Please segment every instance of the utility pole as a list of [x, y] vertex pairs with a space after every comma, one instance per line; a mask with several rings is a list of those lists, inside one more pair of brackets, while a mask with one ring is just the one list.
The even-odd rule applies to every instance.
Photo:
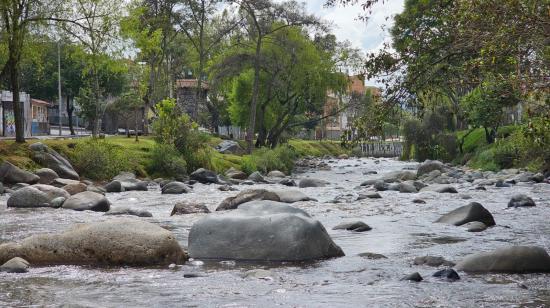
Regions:
[[62, 134], [62, 106], [61, 87], [61, 74], [60, 55], [60, 42], [58, 39], [58, 45], [57, 43], [58, 51], [58, 89], [59, 109], [59, 136], [63, 135]]

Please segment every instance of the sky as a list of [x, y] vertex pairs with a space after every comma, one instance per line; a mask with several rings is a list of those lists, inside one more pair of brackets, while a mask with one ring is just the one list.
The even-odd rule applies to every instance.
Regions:
[[[339, 41], [349, 40], [354, 47], [362, 49], [366, 53], [380, 49], [384, 41], [389, 39], [388, 29], [392, 27], [393, 21], [392, 16], [403, 11], [404, 0], [388, 0], [378, 3], [373, 7], [372, 12], [367, 22], [357, 19], [358, 15], [363, 13], [361, 6], [357, 5], [345, 7], [340, 6], [328, 8], [324, 8], [325, 0], [309, 0], [305, 1], [307, 11], [314, 14], [322, 19], [333, 23], [333, 32]], [[373, 80], [365, 82], [369, 85], [377, 85], [376, 81]]]

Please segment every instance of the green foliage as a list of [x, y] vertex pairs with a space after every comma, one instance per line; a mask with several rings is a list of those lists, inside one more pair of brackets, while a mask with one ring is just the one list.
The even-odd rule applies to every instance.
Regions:
[[90, 139], [83, 142], [78, 143], [75, 148], [72, 157], [72, 163], [81, 176], [94, 180], [110, 179], [123, 171], [134, 171], [137, 166], [131, 155], [121, 147], [107, 141], [98, 139]]
[[156, 144], [152, 150], [149, 163], [147, 167], [148, 173], [152, 175], [158, 175], [176, 178], [186, 174], [187, 172], [187, 165], [180, 152], [175, 149], [172, 145], [166, 144]]
[[291, 172], [294, 165], [294, 161], [297, 156], [290, 146], [279, 146], [274, 149], [263, 148], [257, 150], [251, 155], [243, 157], [242, 165], [241, 166], [243, 171], [249, 174], [255, 171], [259, 171], [264, 174], [265, 174], [273, 170], [278, 170], [288, 174]]
[[153, 129], [155, 133], [155, 139], [159, 144], [170, 145], [182, 155], [187, 165], [187, 171], [191, 172], [198, 168], [208, 166], [210, 162], [210, 150], [207, 145], [210, 136], [198, 131], [197, 125], [191, 122], [189, 116], [185, 114], [177, 107], [174, 99], [165, 99], [156, 105], [158, 116], [153, 123]]
[[489, 80], [484, 82], [462, 98], [461, 104], [471, 125], [478, 127], [483, 127], [486, 131], [486, 135], [487, 143], [492, 143], [495, 139], [498, 128], [501, 124], [504, 116], [504, 107], [509, 106], [513, 106], [519, 102], [519, 93], [510, 82], [502, 81]]

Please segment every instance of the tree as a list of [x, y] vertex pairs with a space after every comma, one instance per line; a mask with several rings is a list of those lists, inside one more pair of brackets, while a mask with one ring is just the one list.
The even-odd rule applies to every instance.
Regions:
[[[347, 80], [343, 74], [339, 73], [333, 54], [320, 50], [301, 27], [295, 26], [279, 30], [269, 36], [269, 43], [262, 50], [260, 54], [261, 61], [260, 68], [258, 101], [256, 119], [256, 126], [258, 133], [256, 147], [267, 145], [275, 148], [279, 143], [284, 133], [289, 131], [293, 128], [303, 126], [295, 122], [302, 122], [305, 113], [310, 117], [315, 117], [322, 113], [327, 92], [341, 93], [347, 85]], [[230, 74], [235, 68], [229, 65], [234, 58], [229, 56], [221, 60], [218, 73], [228, 78], [231, 82], [228, 99], [230, 104], [229, 111], [233, 123], [239, 125], [246, 125], [250, 118], [249, 108], [252, 98], [255, 76], [253, 65], [237, 66], [238, 70]], [[254, 46], [249, 52], [254, 55]], [[272, 27], [279, 27], [276, 23]]]
[[135, 61], [144, 61], [148, 67], [149, 78], [147, 84], [147, 91], [144, 101], [144, 134], [147, 134], [149, 125], [148, 112], [159, 101], [167, 97], [172, 97], [173, 85], [173, 76], [179, 67], [174, 66], [174, 61], [181, 60], [177, 55], [185, 54], [184, 45], [179, 42], [176, 29], [177, 20], [176, 7], [180, 1], [176, 0], [138, 0], [129, 5], [129, 14], [121, 20], [121, 31], [123, 37], [131, 39], [135, 47], [139, 51]]
[[254, 41], [254, 51], [253, 64], [254, 76], [250, 106], [249, 119], [246, 138], [248, 145], [248, 151], [251, 152], [254, 146], [253, 142], [255, 131], [257, 107], [258, 103], [260, 84], [261, 52], [264, 41], [268, 36], [290, 26], [301, 26], [318, 24], [317, 20], [314, 16], [305, 14], [303, 6], [294, 1], [286, 2], [279, 4], [274, 3], [270, 0], [234, 0], [239, 6], [242, 13], [246, 15], [247, 21], [244, 26], [246, 30]]
[[504, 107], [516, 105], [519, 101], [519, 91], [509, 82], [505, 80], [488, 79], [481, 84], [468, 94], [462, 100], [462, 105], [465, 110], [470, 123], [475, 126], [484, 128], [487, 142], [489, 144], [494, 142], [498, 129], [502, 122], [504, 114]]
[[[212, 125], [217, 132], [219, 113], [216, 107], [206, 99], [203, 94], [203, 87], [205, 76], [205, 68], [207, 60], [212, 57], [213, 51], [223, 43], [223, 39], [233, 31], [239, 24], [237, 20], [224, 13], [221, 18], [216, 19], [215, 14], [219, 5], [223, 1], [219, 0], [183, 0], [182, 5], [178, 13], [180, 28], [192, 48], [196, 54], [197, 62], [195, 74], [197, 80], [195, 105], [194, 109], [196, 113], [200, 104], [207, 104], [207, 107], [212, 116], [213, 121]], [[196, 119], [198, 118], [198, 113], [191, 116]]]
[[102, 109], [101, 94], [105, 89], [101, 87], [100, 74], [100, 63], [104, 58], [106, 53], [112, 52], [116, 38], [121, 11], [120, 3], [116, 1], [106, 0], [75, 0], [76, 3], [69, 3], [76, 6], [71, 10], [67, 9], [80, 17], [73, 23], [63, 24], [63, 29], [82, 44], [89, 54], [88, 61], [88, 70], [87, 74], [90, 79], [87, 83], [87, 89], [82, 93], [82, 97], [85, 98], [87, 108], [89, 108], [86, 113], [92, 124], [92, 136], [97, 137], [100, 130], [100, 121], [102, 113], [104, 109]]
[[58, 81], [57, 54], [58, 51], [57, 44], [61, 44], [61, 85], [63, 93], [65, 97], [65, 107], [67, 111], [69, 128], [72, 135], [75, 135], [72, 119], [74, 108], [74, 100], [83, 84], [83, 78], [82, 73], [85, 67], [82, 57], [84, 53], [81, 45], [74, 44], [67, 40], [64, 40], [58, 43], [47, 37], [33, 35], [31, 41], [24, 47], [24, 57], [21, 64], [22, 68], [21, 85], [31, 96], [44, 99], [53, 100], [58, 97], [57, 85]]
[[54, 19], [59, 12], [60, 6], [58, 1], [50, 1], [46, 2], [38, 0], [0, 0], [0, 24], [7, 41], [7, 62], [0, 71], [0, 76], [7, 74], [11, 88], [14, 111], [16, 134], [16, 142], [25, 142], [23, 109], [19, 102], [20, 100], [20, 82], [22, 53], [26, 37], [29, 31], [29, 27], [34, 24], [48, 20]]

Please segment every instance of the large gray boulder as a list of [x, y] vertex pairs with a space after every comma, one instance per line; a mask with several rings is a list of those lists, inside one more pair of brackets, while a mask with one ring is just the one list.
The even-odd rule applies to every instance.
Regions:
[[259, 183], [263, 183], [267, 182], [261, 174], [260, 172], [256, 171], [254, 172], [248, 176], [248, 180], [250, 180]]
[[296, 261], [320, 259], [343, 256], [344, 254], [340, 247], [334, 243], [321, 223], [313, 219], [306, 212], [283, 203], [268, 201], [256, 201], [241, 205], [237, 210], [227, 212], [210, 214], [193, 225], [189, 235], [189, 252], [191, 257], [201, 259], [255, 260], [262, 261]]
[[417, 173], [418, 176], [421, 176], [425, 174], [428, 174], [433, 171], [436, 170], [443, 172], [445, 171], [445, 166], [442, 162], [435, 160], [426, 160], [426, 161], [419, 165]]
[[241, 204], [256, 200], [262, 200], [281, 201], [279, 196], [277, 193], [263, 189], [251, 189], [240, 192], [235, 196], [224, 199], [216, 209], [216, 211], [231, 210], [238, 208]]
[[242, 148], [238, 142], [230, 140], [225, 140], [218, 144], [215, 149], [219, 152], [223, 154], [233, 154], [240, 155], [245, 153], [244, 149]]
[[217, 174], [213, 171], [202, 168], [199, 168], [190, 175], [190, 180], [195, 180], [203, 184], [218, 183], [219, 183], [219, 180]]
[[41, 165], [49, 168], [53, 170], [61, 177], [70, 179], [79, 180], [79, 176], [72, 166], [68, 160], [52, 149], [42, 143], [38, 142], [28, 146], [31, 151], [31, 155], [32, 159]]
[[40, 178], [38, 183], [43, 184], [51, 184], [55, 179], [59, 177], [59, 175], [53, 170], [49, 168], [42, 168], [34, 171], [35, 174], [39, 176]]
[[10, 197], [7, 202], [7, 207], [22, 208], [51, 207], [58, 207], [58, 203], [52, 201], [55, 199], [60, 197], [65, 199], [70, 197], [69, 193], [62, 189], [53, 186], [42, 184], [35, 184], [35, 185], [23, 187], [15, 191]]
[[63, 203], [62, 208], [66, 209], [70, 209], [78, 211], [83, 211], [88, 210], [101, 212], [105, 212], [109, 211], [110, 207], [110, 203], [107, 198], [103, 195], [95, 192], [90, 191], [86, 191], [74, 195], [70, 197]]
[[439, 218], [436, 222], [439, 223], [444, 223], [459, 226], [463, 225], [467, 223], [476, 221], [484, 223], [487, 226], [495, 226], [495, 221], [491, 213], [478, 202], [472, 202], [467, 205], [458, 208], [446, 214]]
[[132, 266], [149, 265], [162, 265], [174, 263], [182, 263], [188, 258], [171, 232], [154, 224], [139, 220], [129, 219], [114, 219], [108, 221], [84, 224], [78, 224], [59, 234], [34, 235], [23, 240], [19, 243], [7, 243], [0, 245], [0, 264], [14, 257], [21, 257], [35, 265], [54, 265], [58, 264], [91, 265], [128, 265]]
[[300, 188], [317, 187], [325, 187], [328, 183], [328, 182], [323, 180], [310, 178], [305, 178], [300, 180], [299, 185]]
[[30, 172], [23, 170], [12, 164], [6, 161], [0, 165], [0, 182], [10, 184], [23, 183], [32, 184], [37, 183], [40, 179], [40, 177]]
[[544, 248], [533, 246], [513, 246], [511, 247], [501, 248], [490, 252], [478, 253], [469, 256], [457, 264], [456, 269], [468, 272], [494, 272], [517, 273], [527, 273], [550, 272], [550, 257]]

